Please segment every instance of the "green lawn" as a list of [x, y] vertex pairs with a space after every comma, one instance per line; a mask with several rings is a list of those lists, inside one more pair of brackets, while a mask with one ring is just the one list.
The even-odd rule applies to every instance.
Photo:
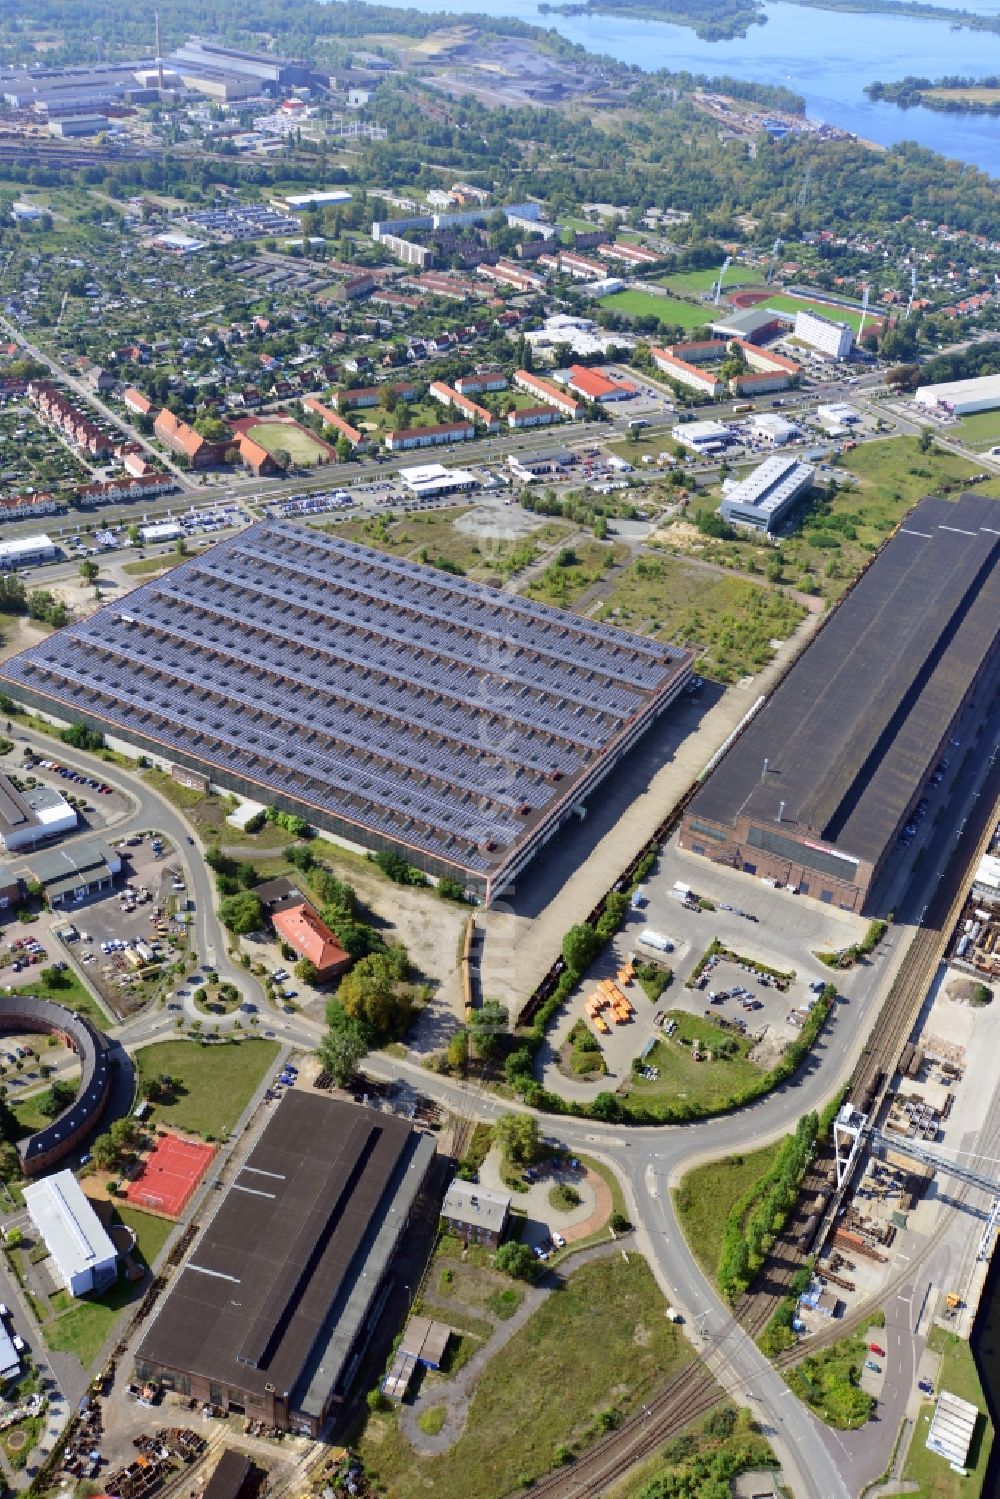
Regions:
[[976, 412], [963, 418], [958, 424], [957, 429], [951, 429], [951, 435], [956, 435], [963, 441], [976, 448], [986, 448], [1000, 442], [1000, 410]]
[[17, 1097], [17, 1092], [8, 1086], [8, 1099], [18, 1124], [18, 1138], [38, 1131], [50, 1124], [53, 1116], [44, 1113], [42, 1107], [50, 1098], [51, 1090], [46, 1088], [26, 1098]]
[[[684, 1010], [666, 1011], [668, 1018], [677, 1021], [677, 1029], [671, 1038], [658, 1041], [646, 1059], [646, 1064], [658, 1068], [660, 1075], [654, 1082], [632, 1075], [623, 1101], [627, 1110], [631, 1103], [655, 1116], [662, 1111], [668, 1114], [675, 1103], [697, 1107], [701, 1113], [709, 1113], [726, 1107], [735, 1093], [760, 1079], [761, 1070], [747, 1058], [755, 1043], [733, 1030], [728, 1030], [709, 1017], [699, 1018]], [[698, 1041], [702, 1051], [711, 1051], [714, 1059], [695, 1061], [692, 1056], [693, 1046], [681, 1043]], [[730, 1055], [719, 1056], [719, 1048], [728, 1043], [733, 1049]]]
[[640, 556], [617, 575], [597, 617], [668, 642], [690, 644], [703, 650], [697, 670], [727, 683], [758, 671], [774, 657], [771, 639], [786, 639], [805, 615], [802, 606], [780, 590], [718, 574], [677, 556]]
[[[50, 1349], [75, 1353], [86, 1370], [94, 1361], [124, 1309], [139, 1298], [145, 1289], [146, 1281], [128, 1282], [122, 1279], [100, 1296], [71, 1301], [66, 1297], [67, 1308], [43, 1326], [43, 1334]], [[117, 1207], [118, 1217], [136, 1233], [136, 1255], [150, 1268], [174, 1226], [172, 1222], [125, 1206]]]
[[976, 1405], [981, 1413], [973, 1438], [968, 1460], [971, 1483], [954, 1472], [946, 1460], [926, 1448], [926, 1439], [934, 1409], [934, 1400], [924, 1401], [911, 1443], [903, 1475], [904, 1480], [921, 1485], [912, 1499], [959, 1499], [962, 1495], [985, 1494], [985, 1477], [994, 1435], [974, 1359], [968, 1343], [942, 1328], [934, 1326], [928, 1336], [928, 1348], [943, 1355], [936, 1390], [945, 1389]]
[[668, 297], [662, 297], [635, 289], [629, 289], [601, 298], [599, 304], [629, 318], [654, 317], [665, 327], [677, 326], [686, 331], [702, 327], [713, 318], [715, 310], [707, 305], [698, 306]]
[[727, 1156], [689, 1171], [673, 1194], [676, 1211], [688, 1242], [703, 1271], [715, 1281], [726, 1220], [733, 1204], [765, 1174], [775, 1159], [782, 1142], [778, 1142], [745, 1155]]
[[627, 1415], [665, 1380], [693, 1358], [677, 1328], [665, 1319], [663, 1299], [643, 1258], [631, 1253], [628, 1264], [617, 1256], [588, 1264], [568, 1276], [564, 1287], [548, 1296], [539, 1309], [487, 1366], [477, 1381], [462, 1436], [445, 1454], [433, 1459], [417, 1458], [400, 1432], [396, 1413], [369, 1417], [359, 1451], [376, 1484], [397, 1499], [422, 1499], [432, 1488], [435, 1499], [491, 1499], [523, 1487], [553, 1466], [559, 1445], [580, 1449], [598, 1434], [600, 1413], [613, 1407]]
[[[680, 271], [673, 271], [656, 278], [657, 282], [677, 294], [695, 296], [712, 290], [718, 277], [719, 267]], [[759, 277], [750, 269], [742, 267], [734, 268], [730, 266], [723, 281], [723, 297], [727, 293], [746, 286], [759, 284]]]
[[[55, 984], [42, 980], [40, 968], [37, 977], [33, 977], [30, 982], [13, 986], [12, 992], [30, 994], [63, 1005], [67, 1008], [83, 1015], [102, 1028], [108, 1025], [108, 1017], [94, 999], [78, 976], [68, 969], [60, 973], [60, 982]], [[58, 957], [57, 944], [53, 943], [49, 951], [55, 949]]]
[[384, 515], [367, 520], [353, 519], [337, 527], [337, 534], [378, 550], [434, 565], [446, 562], [460, 569], [462, 573], [486, 575], [495, 572], [506, 548], [503, 542], [459, 529], [455, 523], [470, 512], [470, 506], [464, 504], [451, 509], [412, 514], [390, 521]]
[[301, 466], [312, 466], [325, 460], [327, 453], [326, 448], [304, 429], [277, 421], [263, 421], [248, 429], [246, 435], [273, 455], [280, 450], [287, 452], [295, 464]]
[[154, 1043], [135, 1052], [138, 1095], [144, 1094], [149, 1078], [165, 1072], [179, 1082], [178, 1096], [171, 1103], [156, 1103], [151, 1113], [156, 1123], [223, 1140], [231, 1131], [279, 1052], [279, 1043], [256, 1039], [247, 1039], [238, 1044], [204, 1045], [189, 1041], [170, 1041]]
[[[846, 308], [778, 293], [768, 297], [767, 303], [760, 303], [761, 307], [776, 310], [794, 315], [797, 311], [811, 311], [834, 321], [847, 322], [857, 332], [861, 322], [861, 313]], [[866, 328], [870, 328], [875, 320], [881, 316], [873, 310], [866, 318]]]
[[145, 576], [162, 572], [170, 569], [185, 559], [175, 554], [165, 554], [160, 556], [141, 559], [123, 564], [122, 572], [130, 576]]

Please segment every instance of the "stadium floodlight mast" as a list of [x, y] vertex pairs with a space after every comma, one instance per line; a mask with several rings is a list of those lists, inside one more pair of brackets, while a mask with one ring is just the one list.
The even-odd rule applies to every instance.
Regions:
[[714, 305], [718, 306], [720, 302], [723, 280], [726, 272], [732, 263], [732, 256], [727, 256], [724, 260], [721, 267], [718, 279], [715, 284], [714, 289]]

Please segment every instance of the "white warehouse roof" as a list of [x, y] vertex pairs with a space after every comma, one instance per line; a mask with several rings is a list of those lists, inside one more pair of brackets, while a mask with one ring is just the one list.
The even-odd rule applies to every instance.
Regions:
[[965, 1465], [979, 1413], [976, 1406], [948, 1391], [941, 1390], [926, 1441], [926, 1447], [942, 1456], [953, 1465], [961, 1468]]
[[934, 384], [918, 387], [914, 396], [915, 403], [929, 407], [939, 405], [949, 408], [957, 414], [1000, 407], [1000, 373], [963, 380]]
[[673, 427], [672, 432], [673, 438], [689, 446], [696, 446], [707, 443], [727, 442], [733, 437], [729, 427], [722, 423], [711, 420], [703, 420], [686, 423], [680, 423]]
[[491, 1190], [456, 1177], [452, 1182], [446, 1194], [442, 1207], [442, 1216], [466, 1224], [472, 1225], [499, 1233], [503, 1231], [511, 1201], [510, 1195]]
[[115, 1247], [71, 1170], [65, 1169], [25, 1187], [22, 1196], [33, 1220], [68, 1287], [82, 1273], [99, 1271], [101, 1267], [116, 1260]]
[[17, 563], [21, 559], [33, 557], [42, 554], [55, 554], [55, 546], [50, 537], [45, 533], [27, 537], [23, 537], [0, 543], [0, 563], [9, 562]]
[[776, 455], [767, 459], [747, 477], [727, 493], [726, 502], [730, 505], [736, 504], [750, 506], [767, 516], [779, 510], [811, 486], [815, 472], [812, 466], [802, 463], [793, 457]]

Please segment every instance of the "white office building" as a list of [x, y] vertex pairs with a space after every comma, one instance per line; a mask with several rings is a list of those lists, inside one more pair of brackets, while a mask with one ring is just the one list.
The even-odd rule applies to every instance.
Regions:
[[861, 421], [860, 413], [856, 407], [844, 402], [835, 402], [817, 405], [817, 418], [820, 423], [825, 426], [848, 427], [856, 424]]
[[400, 468], [400, 478], [413, 496], [425, 498], [451, 493], [465, 492], [476, 488], [479, 482], [475, 473], [462, 469], [449, 469], [439, 464], [426, 464]]
[[24, 1201], [35, 1228], [44, 1240], [53, 1264], [66, 1289], [75, 1297], [104, 1289], [117, 1279], [117, 1250], [71, 1170], [65, 1169], [25, 1187], [23, 1193]]
[[731, 524], [743, 526], [771, 536], [795, 503], [812, 487], [815, 469], [791, 456], [776, 455], [767, 459], [751, 474], [733, 487], [725, 497], [720, 508], [723, 518]]
[[956, 381], [927, 385], [918, 388], [914, 395], [914, 402], [926, 408], [940, 409], [958, 417], [1000, 407], [1000, 375], [996, 374]]
[[794, 328], [794, 336], [803, 342], [836, 359], [849, 358], [854, 342], [854, 332], [849, 323], [824, 316], [804, 308], [796, 313]]

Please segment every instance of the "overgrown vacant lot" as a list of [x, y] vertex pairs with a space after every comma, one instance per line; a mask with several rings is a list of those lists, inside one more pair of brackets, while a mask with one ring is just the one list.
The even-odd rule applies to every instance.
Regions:
[[776, 1143], [745, 1155], [728, 1156], [695, 1168], [687, 1173], [674, 1193], [674, 1204], [687, 1240], [702, 1269], [714, 1280], [717, 1273], [725, 1223], [732, 1205], [760, 1179], [772, 1164], [781, 1143]]
[[644, 1260], [631, 1252], [628, 1264], [618, 1256], [593, 1262], [572, 1273], [492, 1360], [477, 1383], [463, 1434], [445, 1454], [433, 1459], [417, 1458], [398, 1429], [396, 1413], [370, 1417], [360, 1445], [361, 1456], [383, 1490], [397, 1499], [418, 1499], [431, 1492], [435, 1499], [495, 1499], [535, 1479], [555, 1464], [557, 1447], [581, 1445], [599, 1433], [601, 1413], [614, 1409], [627, 1414], [691, 1359], [685, 1340], [665, 1317], [665, 1303]]
[[697, 669], [726, 683], [761, 669], [773, 658], [772, 639], [786, 639], [805, 615], [802, 606], [786, 594], [765, 585], [719, 575], [686, 560], [667, 555], [641, 557], [624, 569], [615, 579], [599, 617], [670, 642], [693, 645], [706, 651]]

